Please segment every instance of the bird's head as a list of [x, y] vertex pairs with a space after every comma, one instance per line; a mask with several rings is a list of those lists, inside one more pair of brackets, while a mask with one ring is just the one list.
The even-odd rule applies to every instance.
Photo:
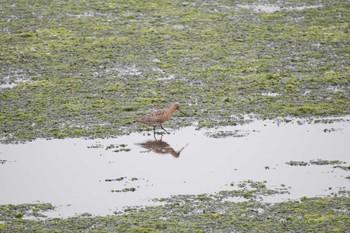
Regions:
[[181, 107], [180, 106], [179, 102], [176, 102], [172, 104], [171, 108], [172, 108], [176, 110], [177, 110]]
[[172, 104], [171, 108], [173, 108], [175, 110], [179, 110], [182, 114], [186, 116], [186, 114], [180, 110], [180, 106], [179, 102], [176, 102]]

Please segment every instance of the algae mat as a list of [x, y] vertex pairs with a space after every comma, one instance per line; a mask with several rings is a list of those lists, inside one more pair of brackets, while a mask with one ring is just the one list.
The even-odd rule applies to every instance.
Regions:
[[173, 122], [172, 126], [185, 126], [199, 121], [198, 127], [211, 127], [219, 125], [233, 125], [237, 123], [236, 116], [252, 112], [263, 118], [273, 118], [277, 116], [312, 116], [342, 115], [350, 113], [349, 68], [350, 28], [350, 7], [348, 1], [265, 1], [261, 2], [243, 1], [112, 1], [6, 1], [1, 4], [0, 68], [0, 137], [3, 142], [26, 141], [37, 138], [88, 137], [108, 137], [140, 130], [131, 123], [139, 116], [150, 110], [148, 106], [163, 107], [178, 100], [190, 117]]

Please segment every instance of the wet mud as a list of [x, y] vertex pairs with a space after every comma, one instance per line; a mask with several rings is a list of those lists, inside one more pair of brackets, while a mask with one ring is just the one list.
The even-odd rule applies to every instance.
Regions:
[[193, 2], [167, 1], [147, 3], [124, 1], [115, 2], [111, 0], [105, 2], [85, 1], [38, 1], [34, 4], [21, 0], [4, 2], [2, 7], [0, 73], [0, 140], [5, 143], [24, 142], [40, 138], [67, 138], [76, 137], [103, 138], [143, 131], [147, 129], [132, 122], [155, 109], [163, 108], [178, 100], [188, 117], [177, 116], [164, 127], [174, 128], [195, 125], [199, 128], [241, 124], [246, 114], [254, 114], [260, 119], [292, 116], [309, 118], [350, 114], [349, 29], [350, 14], [348, 1], [278, 1], [270, 0], [263, 3], [222, 1]]
[[[350, 70], [349, 64], [350, 32], [350, 6], [348, 1], [280, 1], [270, 0], [262, 2], [238, 1], [146, 1], [31, 1], [15, 0], [2, 3], [0, 13], [0, 143], [0, 232], [272, 232], [347, 232], [350, 227], [350, 162], [349, 158]], [[176, 101], [180, 102], [186, 116], [175, 114], [164, 126], [170, 133], [153, 135], [152, 128], [134, 123], [139, 117]]]

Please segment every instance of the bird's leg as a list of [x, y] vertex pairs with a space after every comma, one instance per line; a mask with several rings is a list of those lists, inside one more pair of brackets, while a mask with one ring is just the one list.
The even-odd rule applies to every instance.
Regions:
[[160, 125], [161, 129], [163, 129], [167, 134], [171, 134], [166, 130], [164, 129], [162, 125]]
[[155, 132], [156, 126], [154, 126], [154, 138], [157, 142], [156, 135], [156, 130]]

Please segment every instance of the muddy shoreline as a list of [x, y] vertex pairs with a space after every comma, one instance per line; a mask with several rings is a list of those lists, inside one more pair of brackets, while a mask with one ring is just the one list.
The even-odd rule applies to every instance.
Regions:
[[296, 1], [284, 2], [270, 0], [261, 4], [223, 1], [219, 3], [213, 1], [186, 3], [179, 1], [165, 1], [160, 3], [118, 2], [109, 1], [98, 4], [92, 1], [82, 3], [53, 1], [48, 4], [44, 1], [31, 5], [22, 1], [6, 2], [2, 8], [3, 24], [0, 41], [2, 45], [0, 79], [0, 140], [5, 143], [24, 142], [39, 138], [91, 137], [98, 138], [110, 137], [145, 130], [132, 123], [139, 117], [155, 108], [163, 108], [178, 100], [188, 117], [179, 117], [168, 123], [171, 128], [187, 126], [197, 123], [199, 128], [241, 124], [245, 114], [254, 114], [260, 119], [295, 116], [300, 117], [338, 116], [350, 114], [349, 36], [349, 2], [309, 1], [304, 3]]
[[[37, 160], [27, 161], [25, 154], [15, 150], [19, 148], [30, 151], [31, 146], [39, 141], [48, 146], [56, 140], [113, 139], [117, 140], [106, 145], [96, 142], [79, 149], [73, 144], [69, 151], [61, 152], [71, 156], [62, 168], [86, 167], [89, 153], [95, 156], [94, 165], [100, 163], [100, 172], [111, 168], [111, 175], [98, 177], [109, 195], [136, 195], [154, 180], [136, 176], [116, 166], [135, 156], [143, 162], [159, 151], [169, 153], [157, 161], [170, 171], [176, 165], [166, 162], [179, 156], [183, 161], [197, 154], [201, 145], [184, 141], [185, 136], [174, 138], [189, 127], [195, 127], [194, 135], [207, 129], [203, 137], [236, 146], [222, 151], [222, 155], [238, 148], [237, 141], [263, 136], [263, 130], [246, 129], [253, 120], [272, 120], [277, 124], [284, 124], [296, 120], [298, 125], [336, 124], [350, 116], [350, 27], [350, 5], [348, 1], [235, 1], [147, 1], [33, 1], [5, 1], [1, 6], [0, 16], [0, 172], [6, 173], [6, 179], [18, 179], [17, 191], [4, 182], [1, 189], [16, 194], [34, 191], [32, 187], [23, 186], [19, 181], [33, 176], [34, 180], [43, 180], [54, 188], [55, 180], [42, 179], [50, 174], [50, 165], [56, 160], [42, 154], [42, 148], [34, 150]], [[44, 201], [15, 201], [0, 205], [0, 232], [251, 232], [346, 232], [350, 229], [349, 160], [343, 156], [347, 144], [310, 153], [300, 152], [288, 158], [288, 153], [307, 146], [300, 140], [292, 148], [287, 145], [281, 155], [286, 159], [268, 163], [268, 158], [278, 158], [263, 147], [264, 156], [253, 156], [243, 162], [260, 161], [255, 173], [261, 176], [283, 170], [313, 178], [321, 177], [325, 183], [323, 194], [272, 202], [261, 201], [291, 192], [294, 188], [285, 183], [273, 184], [244, 176], [237, 179], [234, 174], [243, 174], [244, 169], [231, 169], [234, 179], [226, 182], [224, 188], [202, 194], [188, 194], [158, 199], [159, 205], [126, 208], [113, 214], [95, 216], [88, 212], [66, 218], [44, 217], [59, 207]], [[151, 129], [132, 123], [140, 116], [157, 108], [163, 108], [176, 101], [180, 102], [187, 117], [175, 116], [163, 126], [173, 130], [163, 143], [118, 139], [143, 132], [143, 138], [152, 137]], [[325, 126], [314, 134], [323, 136], [322, 146], [331, 140], [345, 140], [340, 135], [348, 129]], [[44, 171], [44, 175], [27, 170], [34, 164]], [[188, 185], [181, 180], [179, 187], [190, 188], [189, 176], [184, 178]], [[58, 193], [64, 191], [61, 180], [57, 179]], [[71, 185], [68, 190], [81, 191], [79, 185]], [[214, 172], [224, 171], [220, 164]], [[203, 177], [211, 171], [203, 169]], [[337, 116], [341, 121], [328, 120]], [[219, 165], [208, 159], [207, 164]], [[232, 154], [238, 157], [249, 153]], [[17, 146], [11, 155], [11, 146]], [[82, 176], [76, 180], [83, 181], [86, 177]], [[47, 155], [54, 154], [48, 148]], [[185, 172], [186, 167], [177, 166]], [[337, 185], [330, 185], [334, 179]], [[198, 159], [193, 163], [198, 166]]]
[[[0, 168], [9, 170], [8, 174], [0, 172], [2, 177], [13, 177], [9, 182], [17, 184], [13, 187], [3, 180], [0, 185], [7, 188], [0, 198], [14, 204], [20, 196], [15, 186], [29, 187], [22, 199], [25, 204], [15, 204], [0, 205], [0, 229], [6, 231], [59, 230], [63, 232], [76, 231], [80, 229], [91, 231], [153, 232], [158, 231], [222, 231], [257, 232], [269, 229], [297, 231], [317, 231], [321, 230], [345, 232], [349, 224], [349, 190], [350, 162], [347, 155], [348, 148], [345, 141], [349, 134], [349, 118], [325, 118], [317, 123], [307, 123], [304, 118], [286, 123], [282, 121], [258, 121], [243, 126], [221, 127], [216, 129], [196, 130], [192, 127], [173, 131], [162, 136], [162, 140], [154, 140], [152, 134], [143, 133], [110, 139], [83, 140], [69, 139], [41, 141], [3, 147], [2, 154], [6, 158]], [[35, 201], [39, 193], [30, 189], [44, 189], [46, 179], [49, 183], [47, 194]], [[42, 200], [56, 200], [57, 204], [46, 204]], [[17, 193], [17, 198], [10, 200], [12, 193]], [[50, 148], [47, 153], [39, 152], [46, 148]], [[220, 153], [216, 152], [215, 148], [220, 148]], [[284, 149], [279, 150], [275, 143]], [[42, 174], [46, 175], [41, 183]], [[30, 174], [34, 179], [26, 178]], [[174, 155], [172, 151], [181, 152]], [[206, 148], [203, 144], [212, 145]], [[297, 151], [294, 145], [300, 146]], [[70, 191], [65, 190], [69, 185]]]

